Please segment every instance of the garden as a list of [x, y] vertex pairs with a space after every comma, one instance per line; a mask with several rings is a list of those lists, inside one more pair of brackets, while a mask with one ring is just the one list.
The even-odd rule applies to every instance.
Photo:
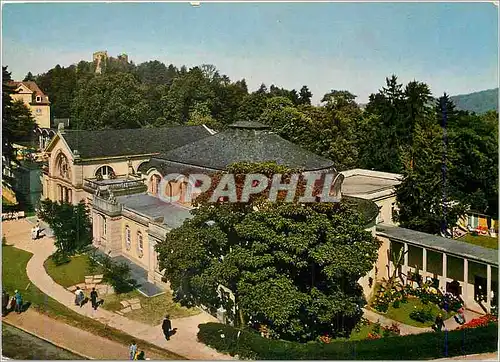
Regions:
[[436, 318], [440, 313], [444, 321], [453, 316], [462, 306], [461, 300], [450, 293], [442, 294], [440, 290], [436, 288], [435, 283], [422, 283], [415, 287], [409, 285], [393, 284], [379, 285], [370, 307], [377, 312], [384, 315], [389, 318], [401, 323], [417, 327], [429, 327], [434, 325]]
[[[44, 265], [47, 272], [56, 283], [68, 288], [85, 282], [85, 277], [94, 274], [102, 274], [105, 282], [113, 286], [115, 293], [102, 296], [104, 303], [101, 308], [115, 312], [125, 309], [122, 302], [129, 300], [137, 300], [142, 308], [130, 311], [125, 317], [152, 325], [159, 325], [167, 313], [173, 318], [180, 318], [194, 315], [200, 313], [199, 309], [182, 307], [179, 303], [174, 302], [170, 293], [166, 293], [152, 297], [146, 297], [137, 290], [129, 275], [130, 271], [128, 267], [120, 264], [102, 260], [94, 262], [95, 256], [91, 257], [92, 253], [72, 256], [65, 263], [59, 264], [52, 258], [47, 259]], [[127, 281], [131, 282], [127, 286]]]

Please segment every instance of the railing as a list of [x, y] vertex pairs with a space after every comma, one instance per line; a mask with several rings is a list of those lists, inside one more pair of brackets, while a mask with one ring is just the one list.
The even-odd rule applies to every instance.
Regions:
[[117, 215], [121, 213], [122, 208], [121, 204], [120, 204], [103, 199], [99, 197], [95, 196], [93, 200], [92, 206], [104, 212], [111, 214], [115, 214]]
[[140, 179], [130, 180], [125, 179], [121, 180], [118, 178], [113, 180], [113, 182], [107, 182], [107, 180], [85, 179], [84, 187], [91, 188], [89, 189], [95, 190], [99, 188], [104, 189], [118, 190], [135, 188], [144, 186], [144, 182]]

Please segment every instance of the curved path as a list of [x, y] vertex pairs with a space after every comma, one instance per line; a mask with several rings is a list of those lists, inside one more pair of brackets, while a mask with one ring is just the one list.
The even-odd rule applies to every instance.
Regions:
[[230, 360], [234, 358], [218, 352], [197, 341], [198, 324], [217, 321], [212, 316], [204, 312], [194, 316], [172, 320], [173, 327], [177, 329], [177, 333], [170, 341], [166, 341], [160, 326], [152, 326], [126, 318], [117, 314], [103, 309], [93, 310], [89, 302], [81, 308], [74, 305], [74, 294], [55, 282], [45, 271], [44, 262], [55, 250], [53, 239], [45, 237], [36, 241], [32, 241], [30, 236], [31, 224], [25, 220], [2, 222], [2, 228], [8, 244], [27, 251], [33, 254], [27, 265], [26, 271], [29, 278], [42, 292], [53, 298], [75, 312], [122, 331], [133, 337], [147, 341], [160, 347], [172, 351], [189, 359], [202, 360]]
[[[363, 308], [363, 317], [367, 319], [372, 322], [378, 322], [384, 326], [389, 326], [393, 323], [397, 323], [399, 326], [401, 331], [401, 335], [416, 334], [433, 331], [432, 327], [417, 327], [401, 323], [397, 321], [388, 318], [369, 309]], [[444, 321], [445, 327], [448, 331], [454, 330], [460, 326], [455, 320], [454, 317], [452, 317]], [[466, 321], [470, 321], [471, 319], [478, 318], [480, 314], [473, 312], [469, 310], [465, 310], [465, 317]]]

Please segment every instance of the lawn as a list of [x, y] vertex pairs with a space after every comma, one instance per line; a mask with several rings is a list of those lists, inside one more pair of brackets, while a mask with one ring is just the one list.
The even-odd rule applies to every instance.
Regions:
[[[171, 318], [180, 318], [197, 314], [201, 311], [194, 308], [185, 308], [174, 302], [170, 293], [166, 293], [159, 296], [148, 298], [136, 290], [128, 293], [118, 295], [114, 294], [103, 297], [104, 301], [103, 308], [112, 311], [117, 311], [124, 308], [119, 302], [137, 297], [140, 300], [142, 308], [138, 310], [134, 310], [124, 315], [128, 318], [152, 325], [156, 325], [160, 324], [166, 314], [170, 314]], [[49, 258], [45, 263], [45, 269], [55, 282], [65, 287], [68, 287], [85, 281], [85, 276], [90, 275], [103, 273], [98, 270], [91, 273], [89, 269], [89, 259], [87, 255], [80, 255], [71, 258], [71, 262], [58, 266]]]
[[131, 340], [135, 339], [143, 346], [147, 355], [149, 351], [163, 355], [165, 359], [172, 359], [176, 360], [184, 358], [174, 353], [160, 348], [145, 341], [140, 341], [118, 330], [86, 317], [74, 312], [62, 304], [42, 293], [38, 288], [31, 284], [26, 272], [26, 265], [32, 255], [31, 253], [18, 249], [12, 246], [2, 245], [2, 289], [12, 295], [16, 289], [22, 293], [24, 302], [30, 302], [32, 308], [51, 317], [62, 321], [67, 324], [80, 328], [94, 334], [113, 340], [126, 345], [130, 344]]
[[470, 234], [467, 234], [461, 238], [457, 239], [457, 240], [465, 242], [484, 247], [494, 249], [498, 249], [498, 246], [499, 242], [497, 238], [486, 236], [479, 235], [475, 236], [469, 233]]
[[57, 266], [50, 257], [44, 264], [44, 266], [47, 272], [55, 282], [67, 288], [68, 287], [85, 282], [85, 276], [90, 275], [101, 274], [99, 270], [95, 270], [92, 274], [89, 269], [89, 259], [88, 255], [80, 255], [72, 257], [70, 262], [62, 265]]
[[426, 306], [417, 298], [409, 297], [407, 303], [400, 303], [400, 308], [394, 308], [391, 304], [388, 310], [385, 316], [398, 322], [409, 325], [419, 327], [429, 327], [434, 324], [434, 320], [429, 322], [423, 323], [414, 320], [410, 318], [410, 313], [415, 310], [422, 309], [422, 308], [426, 309], [430, 307], [435, 318], [440, 312], [445, 320], [453, 316], [454, 314], [453, 312], [447, 313], [434, 304], [429, 302]]
[[158, 296], [152, 297], [146, 297], [136, 290], [132, 291], [133, 292], [117, 295], [115, 294], [104, 297], [105, 302], [102, 307], [111, 311], [117, 311], [123, 309], [123, 306], [119, 303], [122, 301], [134, 298], [138, 298], [140, 300], [142, 308], [138, 310], [133, 310], [125, 314], [126, 317], [135, 320], [152, 325], [159, 325], [167, 313], [172, 318], [180, 318], [195, 315], [201, 312], [197, 308], [186, 308], [177, 303], [172, 300], [172, 295], [168, 292]]
[[357, 341], [367, 339], [369, 333], [372, 332], [374, 325], [373, 323], [369, 325], [360, 323], [359, 328], [359, 330], [353, 330], [349, 338], [349, 340], [353, 341]]

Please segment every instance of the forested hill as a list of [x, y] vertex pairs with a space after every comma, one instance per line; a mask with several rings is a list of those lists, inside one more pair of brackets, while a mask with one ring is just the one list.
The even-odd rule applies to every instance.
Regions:
[[487, 112], [491, 110], [496, 110], [498, 113], [498, 93], [499, 89], [497, 88], [467, 94], [451, 96], [451, 100], [455, 103], [457, 109], [467, 111], [473, 112], [477, 114], [482, 114]]
[[[498, 210], [498, 112], [472, 113], [457, 111], [449, 95], [443, 95], [437, 103], [429, 86], [416, 80], [402, 85], [395, 75], [381, 80], [379, 90], [371, 94], [363, 112], [356, 101], [356, 96], [347, 90], [333, 89], [321, 97], [322, 103], [317, 106], [311, 104], [312, 93], [306, 85], [298, 89], [285, 89], [273, 84], [262, 84], [258, 90], [249, 92], [245, 79], [232, 80], [211, 65], [188, 68], [151, 61], [139, 64], [109, 60], [101, 64], [102, 74], [96, 74], [94, 63], [82, 61], [69, 67], [57, 66], [42, 75], [27, 74], [26, 80], [34, 80], [50, 97], [53, 117], [70, 119], [70, 128], [92, 130], [205, 124], [218, 131], [237, 121], [257, 121], [270, 126], [274, 132], [297, 145], [333, 161], [338, 171], [360, 168], [411, 175], [398, 196], [402, 227], [433, 233], [439, 233], [442, 219], [440, 202], [442, 189], [436, 186], [441, 178], [442, 148], [442, 132], [440, 124], [444, 108], [447, 114], [449, 167], [446, 187], [448, 199], [456, 201], [482, 213], [497, 216]], [[448, 221], [453, 219], [452, 210], [447, 210]]]

